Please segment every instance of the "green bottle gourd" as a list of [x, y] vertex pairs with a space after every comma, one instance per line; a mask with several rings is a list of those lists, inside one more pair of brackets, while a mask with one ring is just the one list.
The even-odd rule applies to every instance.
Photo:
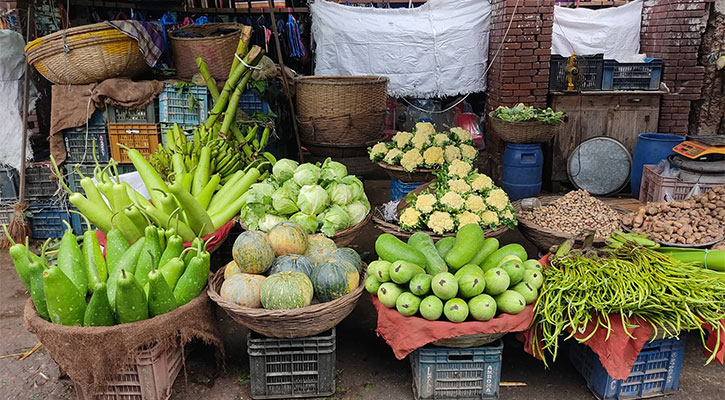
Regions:
[[180, 256], [184, 249], [183, 244], [183, 239], [178, 235], [175, 234], [167, 239], [166, 247], [162, 254], [158, 264], [161, 267], [167, 264], [171, 260]]
[[207, 282], [210, 269], [210, 257], [208, 252], [204, 250], [206, 243], [201, 243], [201, 247], [197, 248], [198, 255], [192, 258], [184, 272], [179, 279], [174, 289], [174, 294], [178, 306], [185, 305], [200, 294]]
[[39, 262], [32, 262], [29, 264], [30, 286], [30, 293], [37, 312], [43, 319], [48, 320], [50, 319], [47, 307], [46, 299], [43, 281], [44, 266]]
[[12, 260], [17, 274], [21, 281], [28, 291], [31, 291], [30, 279], [31, 277], [29, 268], [31, 262], [28, 253], [27, 247], [21, 243], [15, 243], [9, 233], [5, 224], [3, 224], [3, 229], [11, 246], [9, 250], [9, 254]]
[[117, 228], [113, 228], [106, 233], [107, 240], [105, 249], [106, 255], [106, 263], [109, 276], [117, 269], [119, 261], [130, 245], [121, 232]]
[[115, 311], [115, 300], [116, 296], [117, 282], [121, 274], [121, 270], [124, 269], [128, 272], [133, 273], [135, 270], [137, 262], [145, 243], [145, 238], [141, 238], [126, 251], [118, 262], [116, 268], [109, 277], [107, 284], [108, 299], [111, 306]]
[[166, 281], [168, 285], [171, 289], [174, 289], [179, 279], [184, 272], [186, 266], [183, 261], [182, 257], [175, 257], [168, 262], [159, 269]]
[[148, 319], [148, 302], [142, 286], [140, 286], [133, 273], [127, 272], [122, 266], [121, 273], [118, 279], [115, 303], [116, 307], [116, 312], [119, 324], [136, 322], [142, 320]]
[[70, 225], [67, 221], [63, 220], [67, 227], [67, 229], [62, 237], [57, 257], [57, 263], [59, 267], [64, 273], [76, 286], [80, 292], [84, 294], [88, 292], [88, 277], [86, 271], [84, 256]]
[[157, 227], [157, 231], [160, 247], [162, 250], [166, 248], [167, 243], [166, 241], [165, 230], [162, 228]]
[[176, 301], [172, 290], [168, 285], [162, 273], [157, 269], [153, 269], [148, 275], [149, 280], [148, 305], [149, 313], [151, 317], [169, 312], [177, 307]]
[[58, 266], [51, 266], [43, 272], [43, 282], [46, 299], [47, 308], [51, 321], [57, 324], [69, 326], [82, 326], [86, 308], [85, 295], [80, 292], [72, 281], [62, 272]]
[[100, 283], [94, 290], [90, 300], [88, 304], [84, 315], [83, 326], [110, 326], [115, 325], [115, 319], [113, 311], [108, 300], [107, 287], [105, 283]]
[[142, 287], [144, 287], [148, 281], [148, 273], [159, 266], [154, 264], [160, 259], [161, 254], [161, 250], [158, 236], [158, 232], [154, 226], [151, 225], [146, 228], [144, 233], [145, 243], [142, 249], [137, 262], [136, 269], [133, 273], [135, 278]]

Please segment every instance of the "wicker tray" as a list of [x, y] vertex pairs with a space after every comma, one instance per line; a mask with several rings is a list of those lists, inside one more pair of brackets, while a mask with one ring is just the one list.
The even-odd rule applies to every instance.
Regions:
[[[353, 242], [357, 237], [359, 233], [362, 229], [372, 218], [372, 212], [369, 212], [367, 216], [358, 224], [348, 228], [336, 232], [331, 238], [335, 243], [337, 247], [346, 247]], [[241, 220], [239, 223], [243, 230], [247, 230], [247, 228]]]
[[[363, 292], [366, 275], [361, 276], [359, 286], [352, 292], [344, 296], [329, 302], [315, 304], [302, 308], [286, 310], [268, 310], [261, 308], [242, 307], [226, 300], [219, 295], [219, 291], [224, 280], [224, 269], [220, 269], [210, 279], [207, 291], [209, 297], [235, 321], [256, 332], [266, 336], [280, 338], [293, 338], [310, 336], [318, 334], [334, 327], [352, 312]], [[363, 271], [367, 266], [363, 263]]]
[[406, 172], [402, 166], [393, 165], [382, 162], [378, 162], [377, 165], [384, 169], [391, 178], [397, 179], [403, 182], [427, 182], [435, 180], [436, 178], [434, 174], [438, 170], [431, 169], [419, 168], [412, 172]]
[[[698, 248], [709, 248], [725, 240], [725, 236], [718, 239], [709, 242], [701, 243], [685, 244], [679, 243], [675, 243], [660, 241], [656, 239], [650, 237], [650, 239], [662, 246], [670, 247], [687, 248], [695, 249]], [[632, 229], [620, 222], [620, 226], [624, 232], [634, 232]]]
[[[184, 78], [190, 78], [199, 71], [195, 61], [196, 57], [202, 57], [206, 61], [210, 75], [219, 82], [224, 82], [228, 77], [234, 59], [234, 55], [238, 44], [242, 25], [235, 23], [209, 23], [198, 25], [190, 25], [179, 28], [169, 33], [172, 53], [178, 76]], [[197, 37], [195, 38], [177, 37], [173, 32], [185, 31], [205, 35], [221, 28], [235, 29], [236, 31], [216, 36]]]
[[301, 139], [302, 143], [312, 155], [317, 156], [338, 158], [357, 157], [367, 157], [368, 153], [367, 148], [376, 144], [384, 139], [385, 135], [381, 134], [377, 139], [371, 140], [364, 143], [352, 145], [348, 144], [335, 144], [319, 143], [305, 139]]
[[442, 347], [463, 348], [482, 346], [493, 342], [501, 338], [507, 334], [505, 333], [481, 333], [479, 334], [475, 334], [446, 339], [442, 339], [431, 343], [433, 345]]
[[489, 113], [489, 122], [495, 133], [500, 139], [506, 142], [526, 144], [529, 143], [543, 143], [547, 142], [555, 136], [561, 124], [554, 125], [546, 124], [542, 122], [535, 121], [523, 122], [512, 122], [506, 121], [493, 117], [493, 111]]

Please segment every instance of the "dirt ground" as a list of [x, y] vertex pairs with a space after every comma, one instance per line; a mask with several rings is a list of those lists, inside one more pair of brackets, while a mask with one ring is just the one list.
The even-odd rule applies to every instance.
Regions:
[[[414, 399], [411, 384], [411, 368], [408, 359], [397, 360], [388, 346], [375, 332], [376, 317], [367, 295], [363, 296], [356, 309], [337, 329], [336, 371], [336, 393], [331, 399], [395, 400]], [[25, 330], [22, 315], [23, 307], [28, 295], [17, 278], [7, 253], [0, 251], [0, 376], [0, 399], [75, 399], [72, 383], [66, 378], [59, 379], [59, 369], [43, 347], [21, 362], [11, 354], [23, 353], [37, 344], [35, 336]], [[227, 355], [225, 371], [216, 371], [208, 347], [193, 343], [187, 349], [186, 373], [182, 372], [174, 383], [172, 399], [186, 400], [207, 399], [233, 400], [250, 399], [249, 377], [249, 358], [246, 352], [246, 330], [233, 323], [222, 311], [217, 316], [223, 332]], [[501, 387], [500, 398], [516, 400], [593, 399], [583, 379], [565, 357], [559, 357], [548, 369], [523, 351], [522, 346], [511, 334], [504, 338], [504, 350], [501, 381], [526, 384], [520, 387]], [[714, 363], [706, 366], [698, 334], [689, 334], [687, 338], [687, 347], [679, 383], [679, 391], [667, 398], [674, 400], [725, 400], [725, 367]], [[366, 190], [374, 205], [389, 197], [389, 185], [383, 181], [366, 182]], [[357, 246], [364, 258], [371, 258], [374, 238], [379, 234], [371, 224], [363, 231]], [[502, 239], [502, 243], [525, 241], [517, 232], [508, 232]], [[529, 243], [524, 243], [532, 256], [535, 251]]]

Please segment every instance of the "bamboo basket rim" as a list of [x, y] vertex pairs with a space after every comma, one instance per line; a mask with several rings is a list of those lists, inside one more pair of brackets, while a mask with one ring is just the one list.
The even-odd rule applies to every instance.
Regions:
[[63, 36], [67, 37], [73, 35], [105, 30], [118, 30], [103, 22], [93, 24], [89, 24], [60, 30], [38, 38], [30, 42], [25, 46], [24, 51], [27, 53], [28, 49], [44, 43], [50, 40], [60, 39], [62, 40]]
[[[216, 22], [212, 23], [207, 23], [199, 25], [189, 25], [181, 26], [170, 31], [169, 32], [169, 40], [188, 41], [211, 40], [223, 38], [227, 38], [231, 36], [238, 36], [241, 30], [242, 24], [235, 22]], [[205, 28], [220, 26], [234, 27], [237, 31], [214, 36], [194, 37], [190, 38], [186, 37], [179, 37], [174, 35], [174, 32], [185, 30], [197, 30]]]
[[533, 120], [529, 121], [508, 121], [492, 116], [495, 110], [488, 112], [488, 115], [491, 119], [504, 124], [508, 124], [520, 126], [545, 126], [558, 127], [565, 122], [561, 120], [555, 124], [548, 124], [544, 122], [540, 121]]
[[411, 172], [406, 171], [402, 166], [394, 165], [380, 161], [376, 163], [382, 168], [388, 170], [407, 173], [411, 174], [420, 173], [431, 173], [436, 172], [441, 170], [439, 169], [421, 168], [417, 168]]
[[378, 139], [369, 140], [363, 143], [359, 144], [345, 144], [318, 142], [301, 138], [302, 145], [306, 145], [320, 147], [333, 148], [348, 149], [368, 147], [373, 145], [381, 141], [385, 136], [382, 132]]
[[[60, 54], [65, 54], [62, 45], [53, 43], [47, 43], [39, 47], [34, 49], [27, 53], [26, 57], [28, 64], [33, 64], [37, 62], [42, 62], [42, 59]], [[117, 42], [127, 42], [129, 43], [138, 42], [134, 39], [125, 35], [121, 37], [118, 37], [81, 41], [73, 43], [68, 43], [68, 47], [71, 51], [83, 48]]]
[[[377, 229], [385, 233], [389, 233], [399, 238], [408, 238], [417, 232], [422, 232], [428, 234], [434, 241], [439, 240], [445, 237], [453, 237], [457, 234], [454, 232], [449, 232], [442, 235], [437, 234], [429, 230], [416, 229], [415, 231], [407, 231], [402, 229], [399, 225], [386, 221], [382, 216], [381, 207], [374, 208], [374, 213], [372, 217], [373, 222]], [[505, 225], [501, 225], [494, 229], [490, 228], [483, 230], [484, 236], [487, 238], [493, 238], [498, 237], [510, 229]]]
[[305, 84], [333, 86], [357, 86], [377, 84], [385, 82], [389, 82], [389, 78], [383, 76], [369, 75], [353, 75], [349, 76], [302, 76], [296, 78], [296, 85]]
[[[724, 236], [716, 240], [704, 243], [699, 243], [687, 244], [667, 242], [658, 240], [650, 237], [650, 241], [651, 240], [663, 246], [671, 247], [688, 248], [708, 248], [724, 240], [725, 240], [725, 236]], [[620, 218], [620, 226], [623, 231], [630, 233], [634, 231], [623, 223]], [[630, 213], [634, 214], [637, 212], [633, 211]], [[621, 216], [625, 216], [628, 214], [624, 214]]]
[[[363, 228], [369, 222], [372, 217], [372, 210], [370, 210], [366, 216], [362, 221], [355, 225], [344, 229], [336, 231], [332, 237], [328, 238], [334, 241], [340, 236], [344, 236], [355, 232]], [[239, 223], [240, 227], [245, 231], [249, 230], [240, 218]], [[313, 234], [322, 234], [321, 232], [317, 232]]]

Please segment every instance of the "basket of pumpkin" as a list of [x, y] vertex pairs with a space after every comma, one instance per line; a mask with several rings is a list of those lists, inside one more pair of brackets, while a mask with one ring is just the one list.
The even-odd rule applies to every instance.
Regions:
[[245, 231], [236, 238], [233, 247], [233, 260], [211, 277], [208, 289], [208, 296], [235, 321], [256, 332], [269, 337], [286, 338], [304, 337], [318, 334], [335, 326], [352, 312], [363, 291], [365, 266], [357, 252], [350, 248], [338, 248], [332, 240], [320, 234], [308, 235], [303, 227], [293, 222], [281, 222], [267, 232], [257, 231]]

